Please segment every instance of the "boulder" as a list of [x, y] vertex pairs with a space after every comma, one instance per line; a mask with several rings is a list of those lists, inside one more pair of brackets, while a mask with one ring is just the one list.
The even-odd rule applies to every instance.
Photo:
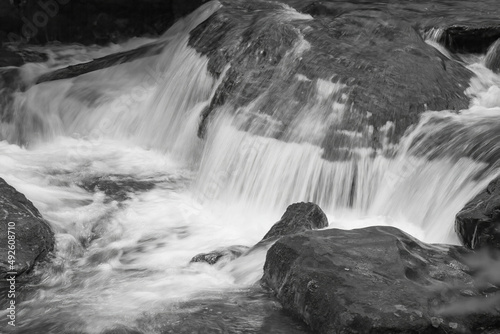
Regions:
[[[0, 236], [2, 240], [0, 243], [0, 277], [5, 277], [8, 272], [15, 272], [19, 275], [28, 271], [38, 262], [43, 260], [54, 248], [55, 239], [50, 227], [32, 203], [25, 196], [9, 185], [4, 180], [0, 178]], [[8, 240], [15, 240], [15, 253], [9, 253], [9, 245]], [[9, 259], [9, 255], [14, 255], [16, 261], [10, 262], [13, 258]]]
[[491, 247], [500, 249], [500, 179], [497, 178], [491, 182], [485, 190], [479, 194], [466, 204], [464, 208], [457, 214], [455, 222], [455, 230], [464, 246], [472, 249], [476, 249], [482, 247]]
[[[321, 333], [482, 333], [499, 328], [500, 321], [495, 310], [499, 302], [496, 286], [476, 282], [466, 262], [469, 251], [464, 247], [426, 244], [393, 227], [371, 227], [355, 230], [330, 229], [318, 231], [310, 231], [281, 238], [268, 250], [262, 283], [273, 291], [284, 309], [303, 320], [314, 332]], [[490, 310], [477, 306], [489, 304]]]
[[[409, 127], [417, 122], [421, 113], [427, 110], [460, 110], [468, 107], [468, 97], [464, 94], [472, 73], [457, 61], [449, 59], [424, 41], [423, 37], [413, 26], [418, 24], [411, 21], [411, 7], [394, 12], [385, 3], [368, 8], [342, 1], [334, 5], [319, 5], [312, 1], [282, 1], [294, 7], [286, 7], [280, 2], [232, 0], [222, 2], [223, 8], [191, 32], [190, 45], [209, 58], [208, 69], [216, 77], [224, 76], [210, 104], [203, 113], [199, 133], [202, 138], [219, 107], [235, 111], [251, 108], [248, 113], [238, 112], [242, 129], [285, 141], [297, 141], [297, 134], [292, 130], [299, 116], [319, 107], [314, 102], [324, 99], [320, 108], [325, 131], [306, 141], [324, 148], [324, 158], [331, 160], [344, 160], [351, 147], [382, 148], [387, 137], [390, 142], [397, 142]], [[388, 121], [395, 125], [388, 131]], [[267, 126], [260, 125], [269, 118]]]
[[319, 206], [313, 203], [306, 203], [302, 202], [293, 204], [287, 207], [286, 211], [278, 222], [274, 224], [268, 233], [263, 238], [259, 243], [262, 243], [274, 241], [284, 236], [298, 233], [310, 230], [322, 229], [329, 225], [327, 216], [325, 214]]
[[199, 254], [192, 258], [191, 263], [196, 262], [204, 262], [213, 265], [220, 262], [226, 263], [239, 257], [244, 256], [258, 249], [263, 249], [263, 247], [268, 247], [275, 241], [284, 236], [311, 230], [324, 228], [328, 226], [328, 220], [325, 214], [319, 206], [313, 203], [306, 203], [302, 202], [290, 205], [279, 221], [273, 225], [260, 242], [251, 248], [243, 246], [233, 246], [216, 250], [209, 253]]

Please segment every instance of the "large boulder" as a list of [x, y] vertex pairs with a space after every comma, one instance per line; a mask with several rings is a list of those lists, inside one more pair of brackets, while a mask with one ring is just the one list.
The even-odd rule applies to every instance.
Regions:
[[[471, 269], [465, 264], [469, 250], [460, 246], [428, 245], [393, 227], [370, 227], [351, 231], [335, 229], [310, 231], [281, 238], [268, 250], [262, 283], [272, 290], [284, 308], [307, 323], [314, 332], [323, 333], [485, 333], [490, 329], [499, 329], [500, 321], [491, 303], [499, 301], [495, 286], [476, 282], [470, 273]], [[488, 311], [477, 305], [488, 305], [492, 308]]]
[[433, 47], [425, 42], [422, 33], [415, 29], [417, 23], [409, 19], [414, 11], [410, 6], [395, 12], [386, 4], [375, 4], [371, 7], [340, 1], [330, 6], [321, 6], [312, 1], [284, 1], [294, 8], [286, 7], [283, 3], [266, 1], [222, 0], [223, 8], [191, 32], [190, 45], [209, 58], [208, 69], [214, 76], [221, 77], [221, 82], [208, 108], [203, 112], [199, 135], [204, 137], [208, 124], [221, 105], [226, 110], [239, 110], [241, 128], [285, 141], [297, 141], [297, 134], [293, 129], [300, 116], [312, 110], [320, 109], [318, 117], [326, 131], [303, 139], [324, 148], [324, 158], [331, 160], [348, 159], [352, 147], [381, 148], [387, 139], [396, 143], [409, 127], [417, 122], [421, 113], [427, 110], [460, 110], [468, 107], [468, 97], [464, 94], [472, 73], [462, 64], [446, 57]]
[[[5, 277], [8, 272], [14, 272], [18, 275], [28, 271], [33, 267], [35, 263], [41, 261], [53, 250], [55, 241], [53, 232], [50, 227], [33, 204], [26, 197], [0, 178], [0, 237], [2, 240], [0, 243], [0, 277]], [[15, 248], [10, 246], [14, 244]]]
[[464, 208], [457, 214], [455, 222], [455, 230], [459, 238], [464, 245], [472, 249], [476, 249], [482, 247], [491, 247], [500, 249], [500, 179], [494, 179], [484, 191], [479, 194], [466, 204]]

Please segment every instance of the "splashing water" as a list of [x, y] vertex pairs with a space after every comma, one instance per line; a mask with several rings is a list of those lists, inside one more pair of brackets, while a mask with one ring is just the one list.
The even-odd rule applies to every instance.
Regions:
[[[328, 128], [346, 112], [344, 85], [315, 79], [307, 103], [295, 111], [285, 127], [276, 119], [281, 111], [265, 116], [257, 111], [268, 99], [266, 92], [246, 107], [235, 111], [229, 106], [222, 106], [209, 126], [207, 139], [197, 138], [200, 117], [220, 82], [208, 73], [208, 59], [187, 46], [190, 31], [220, 7], [218, 3], [209, 3], [173, 27], [160, 40], [167, 44], [161, 55], [149, 57], [70, 79], [44, 83], [16, 94], [11, 112], [12, 122], [0, 124], [0, 176], [32, 200], [52, 226], [57, 238], [57, 248], [53, 262], [38, 269], [41, 280], [37, 290], [22, 303], [18, 315], [26, 332], [43, 329], [45, 333], [76, 332], [100, 333], [116, 324], [134, 326], [139, 318], [162, 312], [173, 316], [181, 303], [196, 298], [220, 298], [221, 294], [248, 288], [260, 278], [265, 251], [235, 262], [222, 269], [188, 262], [194, 255], [221, 247], [239, 244], [251, 246], [260, 240], [289, 204], [299, 201], [317, 202], [330, 217], [330, 227], [353, 228], [374, 225], [394, 225], [427, 242], [457, 243], [452, 230], [455, 214], [496, 175], [496, 166], [490, 161], [498, 161], [498, 126], [500, 78], [479, 63], [469, 65], [476, 75], [467, 93], [472, 97], [471, 107], [457, 114], [441, 111], [424, 113], [420, 122], [400, 143], [395, 157], [389, 158], [368, 148], [355, 148], [356, 158], [336, 161], [325, 160], [320, 145]], [[287, 65], [307, 49], [307, 42], [300, 39], [277, 67], [277, 73], [286, 71]], [[73, 58], [52, 57], [50, 66], [57, 68], [82, 58], [83, 51], [73, 52], [70, 45], [67, 51]], [[286, 20], [309, 19], [287, 8]], [[289, 94], [302, 82], [311, 80], [303, 76], [295, 76]], [[92, 190], [88, 185], [96, 182], [104, 187]], [[345, 136], [358, 137], [362, 134], [345, 132]], [[31, 73], [34, 69], [27, 65], [23, 70]], [[274, 138], [278, 128], [282, 136]]]

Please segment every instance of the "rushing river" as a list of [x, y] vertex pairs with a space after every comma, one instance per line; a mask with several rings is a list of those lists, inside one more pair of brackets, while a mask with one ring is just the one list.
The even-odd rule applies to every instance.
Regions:
[[[12, 112], [13, 121], [0, 127], [0, 176], [30, 199], [54, 229], [57, 243], [52, 263], [37, 267], [38, 285], [27, 288], [17, 313], [19, 333], [99, 333], [114, 328], [137, 328], [146, 333], [204, 332], [201, 328], [222, 332], [306, 332], [297, 324], [290, 324], [275, 304], [257, 289], [265, 257], [264, 251], [219, 267], [188, 263], [196, 254], [231, 245], [255, 245], [281, 216], [289, 204], [300, 201], [314, 201], [328, 214], [330, 226], [348, 229], [374, 225], [395, 226], [427, 242], [458, 243], [453, 231], [454, 216], [472, 196], [482, 190], [496, 174], [496, 166], [465, 156], [455, 156], [446, 152], [461, 152], [486, 136], [494, 143], [484, 154], [494, 154], [499, 148], [500, 78], [484, 67], [481, 58], [467, 59], [474, 76], [467, 91], [471, 98], [471, 107], [457, 114], [446, 111], [426, 112], [419, 123], [395, 149], [396, 157], [388, 157], [368, 149], [359, 149], [356, 160], [324, 161], [316, 136], [324, 134], [326, 121], [334, 122], [329, 107], [339, 114], [344, 111], [342, 103], [331, 107], [328, 99], [339, 92], [339, 84], [317, 80], [316, 96], [310, 96], [309, 110], [298, 114], [289, 129], [293, 141], [280, 141], [264, 135], [272, 129], [272, 122], [264, 122], [264, 129], [243, 129], [244, 116], [253, 112], [252, 105], [237, 113], [219, 112], [202, 140], [197, 136], [200, 116], [220, 82], [208, 73], [208, 59], [187, 46], [190, 31], [218, 8], [218, 3], [210, 3], [172, 28], [158, 40], [167, 44], [162, 54], [145, 58], [71, 79], [42, 83], [15, 95]], [[124, 44], [105, 48], [85, 48], [78, 46], [46, 46], [52, 57], [46, 64], [27, 64], [22, 69], [24, 77], [34, 77], [53, 69], [152, 42], [148, 39], [136, 39]], [[434, 135], [447, 132], [452, 140], [437, 143]], [[291, 57], [299, 56], [307, 45], [298, 43]], [[92, 188], [92, 184], [108, 184], [110, 189]], [[286, 19], [307, 19], [297, 13]]]

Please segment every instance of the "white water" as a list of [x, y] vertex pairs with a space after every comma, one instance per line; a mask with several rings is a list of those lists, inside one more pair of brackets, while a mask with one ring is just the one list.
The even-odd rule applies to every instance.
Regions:
[[[42, 327], [47, 334], [73, 330], [97, 333], [116, 324], [132, 325], [145, 314], [175, 313], [176, 305], [192, 298], [219, 296], [223, 291], [243, 289], [260, 279], [265, 252], [237, 260], [223, 268], [188, 263], [195, 254], [237, 244], [251, 246], [258, 242], [291, 203], [299, 201], [315, 201], [324, 209], [330, 219], [330, 227], [353, 228], [374, 225], [396, 226], [427, 242], [457, 243], [453, 230], [454, 216], [473, 195], [483, 189], [496, 172], [484, 163], [475, 162], [469, 158], [440, 154], [430, 160], [416, 154], [418, 148], [438, 153], [443, 147], [460, 152], [470, 139], [443, 144], [429, 139], [416, 142], [415, 138], [445, 130], [437, 120], [453, 123], [460, 129], [476, 126], [496, 139], [495, 124], [500, 111], [500, 78], [478, 63], [470, 66], [477, 74], [468, 93], [473, 97], [471, 108], [457, 115], [442, 111], [424, 115], [421, 124], [401, 143], [398, 156], [390, 159], [366, 149], [358, 149], [358, 158], [346, 161], [325, 161], [320, 146], [329, 125], [334, 124], [344, 112], [342, 86], [320, 80], [315, 81], [316, 93], [290, 124], [284, 141], [268, 138], [276, 126], [272, 118], [264, 119], [260, 125], [243, 132], [241, 125], [247, 118], [256, 116], [260, 101], [234, 113], [229, 106], [220, 109], [210, 126], [205, 141], [197, 137], [200, 115], [219, 84], [207, 71], [208, 60], [187, 46], [188, 32], [217, 8], [219, 4], [211, 3], [171, 29], [163, 38], [170, 42], [162, 54], [68, 80], [44, 83], [16, 95], [14, 124], [0, 124], [0, 135], [7, 140], [0, 142], [0, 176], [32, 200], [52, 226], [58, 240], [54, 262], [38, 271], [43, 278], [37, 293], [19, 308], [18, 316], [26, 330]], [[102, 192], [90, 193], [78, 185], [97, 177], [155, 183], [155, 189], [129, 194], [130, 198], [123, 202], [112, 201]], [[306, 41], [298, 41], [296, 47], [283, 61], [283, 66], [307, 48]], [[29, 145], [23, 148], [13, 143], [18, 141]], [[288, 19], [305, 19], [291, 14]], [[33, 68], [27, 65], [26, 72], [33, 73]], [[310, 79], [297, 76], [297, 82]]]

